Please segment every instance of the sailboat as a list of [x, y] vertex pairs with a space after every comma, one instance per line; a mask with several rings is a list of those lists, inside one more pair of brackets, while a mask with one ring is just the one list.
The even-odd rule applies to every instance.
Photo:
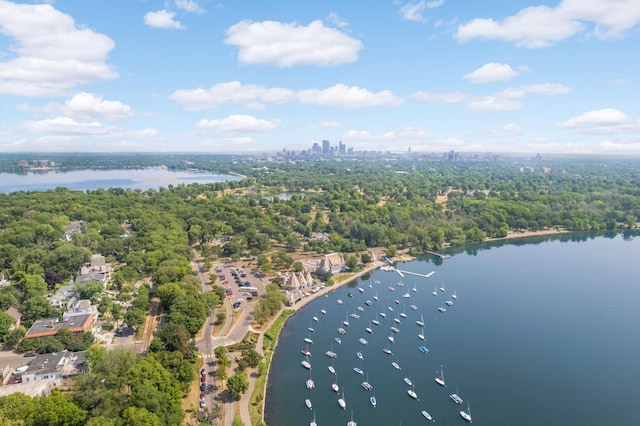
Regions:
[[405, 377], [404, 380], [407, 385], [412, 386], [413, 384], [410, 378], [409, 377]]
[[451, 296], [453, 299], [457, 299], [457, 295], [455, 289], [454, 292]]
[[348, 423], [347, 421], [347, 426], [357, 426], [357, 424], [353, 419], [353, 411], [351, 411], [351, 419]]
[[315, 411], [314, 410], [314, 415], [312, 423], [311, 421], [309, 426], [317, 426], [315, 415]]
[[440, 286], [440, 291], [443, 292], [445, 292], [445, 288], [444, 281], [441, 288]]
[[310, 400], [311, 399], [305, 399], [305, 402], [306, 406], [310, 409], [308, 410], [312, 410], [312, 404]]
[[424, 325], [421, 330], [421, 333], [418, 334], [419, 339], [424, 340], [425, 340], [424, 329]]
[[418, 399], [417, 395], [414, 389], [416, 388], [413, 385], [411, 390], [410, 388], [407, 392], [410, 397], [414, 399]]
[[435, 382], [442, 386], [446, 386], [444, 378], [443, 369], [442, 365], [441, 364], [440, 375], [440, 376], [435, 378]]
[[435, 296], [437, 296], [437, 289], [438, 288], [434, 287], [434, 291], [431, 293]]
[[375, 295], [373, 297], [374, 300], [378, 301], [378, 298], [377, 291], [376, 289]]
[[370, 401], [371, 405], [375, 408], [377, 405], [377, 401], [375, 396], [375, 392], [374, 395], [370, 397]]
[[337, 383], [337, 373], [335, 376], [335, 379], [331, 386], [333, 391], [335, 391], [337, 394], [339, 390], [339, 387]]
[[371, 322], [376, 325], [378, 325], [381, 323], [377, 320], [375, 319], [374, 318]]
[[373, 333], [373, 331], [371, 327], [366, 327], [365, 329], [368, 333], [372, 334], [370, 333]]
[[395, 340], [393, 335], [389, 335], [391, 336], [388, 336], [388, 340], [392, 343], [394, 343]]
[[470, 423], [472, 423], [472, 419], [471, 415], [470, 406], [468, 402], [468, 407], [466, 411], [462, 410], [461, 412], [460, 410], [460, 416], [466, 421]]
[[338, 399], [338, 405], [344, 410], [346, 410], [346, 402], [344, 398], [344, 391], [342, 391], [342, 395], [341, 398]]
[[423, 410], [422, 413], [423, 416], [428, 420], [432, 421], [433, 419], [431, 415], [425, 410]]
[[463, 403], [463, 399], [458, 395], [458, 386], [456, 386], [456, 393], [451, 394], [450, 397], [456, 404], [461, 404]]
[[342, 322], [344, 325], [348, 327], [349, 326], [348, 315], [346, 315], [346, 319]]
[[398, 315], [403, 318], [407, 318], [407, 315], [405, 311], [406, 311], [406, 306], [407, 305], [403, 306], [403, 311]]
[[423, 327], [424, 325], [424, 321], [422, 313], [421, 315], [421, 319], [416, 321], [416, 323], [417, 325]]
[[315, 387], [315, 384], [311, 377], [311, 369], [309, 373], [309, 378], [306, 382], [306, 385], [307, 389], [311, 390], [312, 389]]

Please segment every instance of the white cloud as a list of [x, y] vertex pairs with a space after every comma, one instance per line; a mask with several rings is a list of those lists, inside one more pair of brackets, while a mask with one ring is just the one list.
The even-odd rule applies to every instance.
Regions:
[[309, 89], [298, 92], [298, 100], [304, 104], [352, 109], [376, 106], [395, 106], [400, 105], [403, 101], [395, 96], [391, 91], [385, 90], [377, 93], [373, 93], [365, 89], [354, 86], [350, 87], [342, 84], [338, 84], [325, 90]]
[[409, 141], [422, 140], [430, 136], [424, 129], [410, 127], [406, 127], [398, 131], [390, 131], [383, 134], [379, 137], [380, 140], [387, 141]]
[[406, 4], [401, 7], [399, 12], [401, 16], [404, 20], [415, 21], [422, 21], [425, 19], [423, 13], [425, 9], [431, 9], [439, 7], [443, 5], [445, 0], [434, 0], [430, 1], [422, 0], [421, 1], [409, 3]]
[[497, 96], [480, 96], [468, 100], [465, 104], [466, 108], [473, 111], [490, 112], [496, 112], [513, 111], [522, 108], [522, 102], [518, 99], [514, 99]]
[[325, 27], [322, 21], [316, 20], [305, 26], [294, 23], [282, 23], [274, 21], [253, 22], [249, 21], [242, 21], [230, 27], [227, 31], [226, 44], [239, 47], [238, 60], [244, 64], [274, 64], [279, 67], [289, 67], [299, 65], [310, 65], [331, 66], [354, 62], [363, 46], [359, 40], [352, 38], [336, 29]]
[[29, 121], [22, 124], [22, 127], [26, 130], [33, 133], [39, 133], [63, 135], [86, 135], [101, 136], [112, 134], [115, 128], [111, 128], [98, 122], [79, 122], [69, 117], [55, 117], [55, 118], [36, 121]]
[[270, 121], [259, 119], [249, 115], [231, 115], [225, 118], [209, 120], [204, 119], [197, 123], [195, 127], [202, 128], [210, 128], [226, 132], [264, 132], [271, 131], [279, 127], [280, 127], [280, 120], [276, 119]]
[[458, 92], [439, 93], [419, 91], [410, 96], [416, 99], [433, 103], [442, 103], [446, 104], [451, 103], [460, 103], [464, 101], [467, 97], [464, 93]]
[[543, 48], [570, 37], [584, 30], [589, 26], [593, 28], [592, 34], [602, 39], [620, 37], [640, 22], [640, 10], [637, 0], [562, 0], [557, 7], [537, 6], [524, 8], [516, 14], [499, 21], [492, 19], [475, 19], [458, 27], [457, 39], [462, 42], [466, 42], [476, 38], [495, 39], [514, 43], [518, 46], [532, 48]]
[[342, 122], [334, 120], [331, 121], [325, 121], [317, 124], [311, 127], [315, 128], [337, 128], [345, 126]]
[[508, 123], [500, 129], [495, 129], [485, 133], [484, 135], [488, 137], [507, 137], [520, 135], [522, 133], [522, 129], [517, 125], [513, 123]]
[[114, 47], [114, 43], [109, 37], [77, 25], [72, 17], [59, 11], [47, 4], [17, 4], [4, 0], [0, 0], [0, 33], [8, 37], [12, 42], [10, 49], [16, 56], [0, 62], [0, 94], [33, 97], [62, 96], [75, 86], [99, 80], [116, 78], [117, 74], [106, 62], [108, 54]]
[[593, 134], [610, 134], [624, 132], [640, 132], [640, 119], [633, 119], [626, 114], [616, 109], [608, 108], [607, 109], [595, 110], [586, 112], [578, 116], [573, 117], [563, 122], [556, 123], [556, 127], [563, 128], [573, 129], [580, 133]]
[[228, 104], [241, 104], [249, 108], [259, 109], [265, 107], [265, 103], [281, 104], [291, 102], [296, 99], [296, 95], [294, 91], [282, 88], [267, 88], [257, 85], [243, 85], [237, 81], [215, 84], [208, 89], [177, 90], [169, 98], [180, 103], [190, 110], [198, 110], [212, 108]]
[[329, 14], [326, 18], [326, 20], [335, 26], [339, 28], [343, 28], [349, 26], [349, 23], [338, 15], [338, 14], [332, 11]]
[[134, 115], [130, 106], [117, 101], [108, 101], [95, 94], [85, 92], [81, 92], [68, 99], [64, 104], [54, 103], [49, 103], [43, 106], [36, 107], [26, 104], [17, 105], [16, 107], [19, 111], [34, 112], [51, 116], [57, 116], [62, 115], [71, 117], [85, 121], [90, 121], [94, 119], [100, 119], [110, 121], [117, 121], [132, 117]]
[[148, 26], [155, 28], [168, 29], [183, 29], [185, 28], [180, 22], [175, 20], [176, 13], [168, 11], [163, 9], [155, 12], [149, 12], [144, 15], [144, 23]]
[[205, 11], [196, 1], [192, 0], [175, 0], [175, 4], [177, 8], [183, 10], [187, 12], [199, 14], [203, 14]]
[[518, 75], [516, 71], [512, 69], [510, 65], [497, 63], [488, 63], [470, 73], [464, 75], [463, 78], [468, 80], [473, 83], [483, 83], [508, 80]]
[[543, 83], [545, 84], [540, 84], [524, 86], [521, 88], [527, 93], [531, 93], [536, 94], [554, 96], [552, 95], [566, 94], [572, 91], [571, 87], [561, 84], [547, 83]]
[[610, 140], [602, 141], [598, 146], [599, 150], [606, 153], [613, 153], [636, 154], [640, 154], [640, 141], [619, 142]]

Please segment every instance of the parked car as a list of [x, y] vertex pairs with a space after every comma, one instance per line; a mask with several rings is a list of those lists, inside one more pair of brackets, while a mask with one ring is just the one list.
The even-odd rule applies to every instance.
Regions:
[[247, 302], [248, 301], [251, 301], [255, 299], [251, 296], [250, 296], [246, 297]]
[[202, 368], [200, 372], [201, 375], [205, 375], [206, 373], [206, 369], [204, 368]]
[[205, 391], [207, 387], [206, 383], [201, 383], [200, 388], [201, 391]]
[[236, 301], [238, 302], [233, 303], [233, 307], [234, 309], [238, 309], [240, 306], [241, 305], [240, 301]]
[[37, 353], [34, 351], [27, 351], [26, 353], [25, 351], [24, 357], [33, 357], [37, 356]]
[[206, 400], [205, 398], [201, 398], [200, 403], [200, 407], [202, 408], [206, 407]]
[[201, 379], [200, 379], [202, 383], [206, 382], [206, 375], [201, 375]]

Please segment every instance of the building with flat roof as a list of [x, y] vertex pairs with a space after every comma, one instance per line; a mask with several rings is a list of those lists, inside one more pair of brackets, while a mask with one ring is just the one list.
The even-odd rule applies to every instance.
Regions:
[[27, 370], [22, 373], [22, 383], [31, 383], [46, 380], [53, 380], [54, 386], [62, 386], [65, 381], [71, 380], [84, 372], [86, 361], [86, 355], [84, 351], [80, 352], [71, 352], [66, 350], [61, 352], [37, 355], [29, 365]]
[[86, 332], [91, 331], [93, 318], [93, 314], [70, 316], [68, 320], [60, 321], [56, 318], [49, 318], [36, 320], [26, 334], [24, 338], [33, 338], [51, 336], [56, 335], [60, 329], [67, 328], [75, 335], [81, 335]]
[[26, 383], [22, 383], [0, 386], [0, 398], [6, 396], [16, 393], [21, 393], [31, 397], [42, 396], [47, 396], [55, 386], [54, 379], [47, 379]]

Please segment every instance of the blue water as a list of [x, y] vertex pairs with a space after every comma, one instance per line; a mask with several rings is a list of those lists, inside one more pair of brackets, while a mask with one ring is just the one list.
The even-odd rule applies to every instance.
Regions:
[[[309, 424], [315, 412], [318, 425], [345, 425], [352, 413], [358, 425], [412, 425], [429, 423], [420, 413], [426, 409], [438, 424], [465, 424], [458, 412], [470, 403], [474, 425], [640, 425], [636, 408], [640, 399], [640, 284], [640, 238], [610, 234], [606, 236], [569, 236], [532, 240], [535, 244], [512, 242], [496, 247], [481, 244], [441, 262], [428, 258], [397, 265], [399, 269], [422, 273], [437, 272], [431, 278], [401, 277], [397, 273], [377, 271], [367, 279], [339, 289], [307, 305], [288, 322], [281, 335], [271, 366], [265, 412], [267, 424], [281, 426]], [[326, 368], [334, 362], [323, 353], [331, 349], [339, 355], [334, 364], [347, 405], [345, 412], [337, 406], [337, 395], [331, 389], [334, 377]], [[303, 338], [313, 338], [311, 364], [316, 388], [310, 391], [304, 386], [310, 372], [301, 366]], [[414, 322], [424, 315], [427, 355], [418, 351], [420, 328]], [[383, 353], [392, 324], [400, 328], [392, 347], [393, 357]], [[375, 388], [377, 409], [369, 404], [371, 394], [359, 385], [366, 377]], [[403, 377], [412, 377], [419, 402], [409, 398]], [[350, 327], [341, 325], [347, 314], [355, 313], [357, 305], [365, 308], [357, 321], [349, 317]], [[457, 389], [465, 404], [456, 406], [448, 396]], [[442, 364], [447, 388], [434, 383]], [[455, 302], [444, 314], [436, 310], [447, 299]], [[340, 326], [347, 330], [339, 346], [334, 340]], [[404, 310], [408, 317], [399, 326], [392, 322]], [[303, 399], [310, 398], [315, 411], [307, 410]], [[434, 287], [444, 286], [446, 291], [433, 296]], [[366, 358], [361, 363], [355, 356], [361, 350]], [[361, 367], [366, 376], [356, 374], [352, 367]], [[396, 360], [403, 370], [397, 371], [390, 364]], [[380, 326], [369, 325], [374, 317], [381, 321]], [[365, 346], [357, 342], [361, 336], [370, 342]], [[412, 303], [420, 307], [417, 312], [408, 308]], [[366, 298], [374, 302], [370, 308], [364, 304]], [[381, 310], [387, 313], [386, 320], [378, 316]], [[364, 330], [367, 326], [373, 327], [373, 335]], [[449, 298], [455, 289], [457, 300]], [[410, 300], [401, 296], [409, 291]], [[380, 301], [372, 300], [376, 291]], [[393, 306], [395, 316], [386, 307]]]
[[8, 193], [18, 191], [39, 191], [52, 190], [58, 187], [65, 187], [72, 190], [90, 190], [115, 188], [149, 190], [174, 185], [196, 183], [209, 183], [233, 180], [238, 180], [238, 177], [226, 175], [219, 175], [201, 172], [175, 172], [164, 169], [129, 169], [125, 170], [83, 170], [64, 172], [52, 170], [45, 173], [28, 173], [23, 175], [0, 173], [0, 193]]

